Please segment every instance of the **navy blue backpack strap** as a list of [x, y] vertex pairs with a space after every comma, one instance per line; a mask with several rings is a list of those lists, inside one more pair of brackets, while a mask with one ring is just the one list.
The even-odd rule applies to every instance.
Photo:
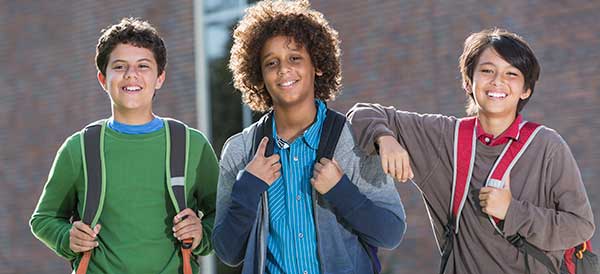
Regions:
[[263, 137], [268, 137], [269, 139], [265, 152], [265, 157], [271, 156], [274, 152], [274, 140], [272, 136], [273, 126], [272, 128], [273, 111], [270, 111], [261, 117], [257, 123], [254, 133], [254, 136], [251, 150], [250, 151], [250, 159], [252, 159]]
[[327, 109], [326, 117], [323, 123], [321, 135], [319, 144], [316, 155], [316, 161], [318, 161], [323, 157], [324, 157], [330, 160], [332, 159], [340, 136], [346, 122], [346, 116], [336, 111], [331, 109]]

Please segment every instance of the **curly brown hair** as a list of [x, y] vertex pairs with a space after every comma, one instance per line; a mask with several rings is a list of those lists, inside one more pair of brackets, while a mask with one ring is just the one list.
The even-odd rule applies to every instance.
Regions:
[[152, 51], [158, 67], [158, 75], [161, 75], [167, 64], [167, 57], [166, 48], [163, 40], [156, 29], [149, 23], [139, 18], [122, 18], [119, 23], [109, 26], [101, 31], [101, 35], [98, 40], [96, 48], [96, 57], [95, 57], [97, 69], [105, 76], [110, 55], [116, 46], [120, 44], [129, 44], [134, 46], [148, 49]]
[[321, 13], [311, 8], [308, 1], [280, 1], [264, 0], [245, 10], [245, 15], [238, 23], [233, 33], [233, 44], [230, 54], [229, 67], [233, 74], [233, 83], [235, 88], [241, 92], [243, 101], [254, 111], [263, 112], [269, 110], [272, 106], [272, 100], [263, 83], [260, 61], [260, 53], [265, 43], [269, 38], [277, 36], [285, 36], [290, 37], [301, 47], [305, 47], [315, 68], [321, 71], [323, 75], [315, 78], [315, 98], [326, 101], [333, 100], [339, 94], [341, 87], [341, 66], [339, 40], [337, 31], [332, 28]]

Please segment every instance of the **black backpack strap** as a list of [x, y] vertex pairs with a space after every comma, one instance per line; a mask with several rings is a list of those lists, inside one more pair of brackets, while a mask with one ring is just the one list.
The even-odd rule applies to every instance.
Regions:
[[168, 159], [169, 164], [170, 184], [176, 202], [174, 205], [178, 212], [186, 208], [185, 185], [185, 170], [187, 154], [187, 127], [181, 122], [171, 119], [164, 119], [167, 121], [169, 137], [168, 137], [170, 145]]
[[528, 256], [530, 255], [539, 262], [543, 264], [552, 274], [558, 274], [557, 270], [552, 263], [551, 259], [542, 251], [538, 248], [531, 244], [518, 234], [507, 237], [506, 236], [506, 240], [510, 242], [514, 246], [522, 253], [525, 255], [525, 261], [527, 273], [531, 273], [528, 262]]
[[448, 222], [444, 228], [445, 245], [442, 249], [442, 254], [440, 266], [439, 274], [443, 274], [445, 272], [450, 255], [453, 249], [453, 245], [455, 230], [454, 223], [455, 223], [454, 219], [451, 214]]
[[265, 157], [268, 157], [272, 155], [274, 151], [274, 141], [272, 131], [273, 131], [272, 122], [274, 116], [273, 111], [271, 111], [261, 117], [257, 123], [254, 133], [254, 136], [251, 150], [250, 151], [249, 159], [252, 159], [263, 137], [268, 137], [269, 139], [265, 152]]
[[101, 120], [92, 123], [84, 128], [81, 135], [83, 163], [85, 186], [85, 199], [84, 201], [82, 221], [92, 227], [97, 221], [101, 211], [104, 194], [104, 185], [105, 179], [103, 175], [104, 166], [102, 160], [103, 136], [105, 120]]
[[319, 144], [316, 155], [316, 161], [319, 161], [323, 157], [331, 160], [332, 159], [340, 136], [346, 122], [346, 116], [336, 111], [331, 109], [327, 109], [326, 117], [323, 123], [321, 135]]

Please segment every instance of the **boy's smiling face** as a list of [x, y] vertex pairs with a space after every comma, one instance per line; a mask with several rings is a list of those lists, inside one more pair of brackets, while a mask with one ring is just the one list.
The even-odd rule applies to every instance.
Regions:
[[103, 88], [109, 95], [112, 101], [114, 114], [137, 113], [144, 115], [151, 115], [152, 111], [152, 100], [156, 89], [161, 87], [165, 78], [165, 71], [159, 77], [156, 60], [151, 50], [134, 46], [127, 44], [118, 44], [111, 53], [108, 62], [106, 70], [106, 76], [98, 71], [98, 79]]
[[515, 118], [517, 111], [517, 107], [520, 99], [526, 99], [532, 94], [530, 89], [525, 90], [524, 79], [523, 73], [505, 60], [492, 48], [487, 48], [481, 54], [474, 70], [472, 87], [467, 87], [467, 92], [474, 92], [474, 98], [478, 108], [478, 115], [482, 115], [489, 118], [496, 117], [508, 117]]
[[301, 47], [295, 42], [293, 38], [285, 36], [275, 36], [268, 39], [265, 43], [261, 52], [261, 69], [263, 81], [266, 88], [273, 101], [273, 106], [281, 106], [285, 107], [309, 102], [313, 104], [315, 95], [314, 88], [315, 75], [319, 76], [323, 74], [314, 67], [310, 56], [305, 47]]

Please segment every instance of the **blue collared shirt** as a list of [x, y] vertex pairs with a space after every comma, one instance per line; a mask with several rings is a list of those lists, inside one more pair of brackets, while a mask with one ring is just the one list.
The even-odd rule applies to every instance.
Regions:
[[281, 170], [281, 177], [274, 182], [268, 189], [270, 220], [269, 236], [267, 242], [267, 259], [266, 268], [268, 273], [273, 274], [283, 273], [314, 274], [320, 273], [317, 251], [317, 243], [312, 201], [312, 187], [310, 183], [323, 124], [327, 109], [322, 101], [316, 99], [317, 113], [315, 121], [304, 133], [289, 144], [277, 136], [275, 120], [273, 118], [273, 136], [276, 141], [274, 152], [280, 154]]

